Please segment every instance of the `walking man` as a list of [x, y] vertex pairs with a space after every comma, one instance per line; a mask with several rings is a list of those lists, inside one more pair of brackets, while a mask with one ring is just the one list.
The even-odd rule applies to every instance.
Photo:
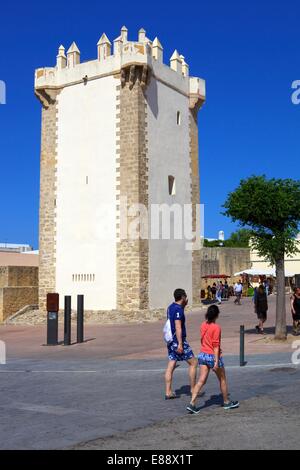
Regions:
[[241, 304], [241, 298], [243, 289], [243, 285], [242, 284], [240, 279], [236, 285], [235, 283], [234, 290], [236, 298], [234, 302], [234, 304], [242, 305]]
[[165, 398], [167, 400], [176, 398], [176, 394], [172, 390], [172, 384], [173, 374], [177, 364], [177, 361], [186, 361], [189, 366], [189, 372], [191, 391], [192, 394], [196, 382], [197, 366], [197, 361], [191, 348], [186, 340], [186, 330], [184, 309], [188, 302], [187, 293], [182, 289], [176, 289], [174, 293], [174, 298], [175, 302], [170, 305], [168, 309], [168, 317], [170, 321], [172, 334], [172, 340], [167, 345], [169, 362], [165, 374], [165, 383], [166, 387]]
[[218, 302], [219, 305], [221, 305], [222, 301], [222, 297], [223, 287], [222, 282], [218, 283], [217, 285], [216, 298]]

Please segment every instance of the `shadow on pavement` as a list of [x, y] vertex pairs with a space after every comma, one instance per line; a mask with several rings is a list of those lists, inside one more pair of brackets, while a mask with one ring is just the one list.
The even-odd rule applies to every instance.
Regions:
[[[180, 389], [175, 390], [176, 395], [179, 397], [184, 395], [185, 396], [191, 396], [190, 391], [190, 387], [189, 385], [185, 385], [179, 388]], [[198, 397], [203, 397], [205, 394], [205, 390], [198, 395]]]
[[217, 394], [219, 395], [213, 395], [207, 400], [205, 402], [203, 406], [200, 406], [201, 409], [204, 409], [214, 405], [217, 405], [222, 406], [223, 404], [223, 399], [222, 394]]
[[[264, 327], [264, 332], [269, 335], [275, 335], [275, 326], [271, 327]], [[247, 329], [245, 330], [245, 334], [254, 334], [258, 336], [258, 337], [261, 336], [256, 330], [254, 325], [253, 329]], [[292, 331], [292, 326], [288, 325], [287, 326], [287, 334], [291, 334], [293, 330]], [[258, 321], [256, 320], [253, 321], [255, 322], [253, 323], [258, 324]]]

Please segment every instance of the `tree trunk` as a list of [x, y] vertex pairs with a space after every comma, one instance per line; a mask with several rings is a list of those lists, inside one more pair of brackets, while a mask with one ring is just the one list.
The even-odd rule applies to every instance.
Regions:
[[282, 258], [276, 261], [276, 272], [277, 288], [276, 311], [276, 320], [275, 339], [282, 340], [286, 340], [287, 336], [286, 321], [286, 313], [285, 278], [284, 255]]

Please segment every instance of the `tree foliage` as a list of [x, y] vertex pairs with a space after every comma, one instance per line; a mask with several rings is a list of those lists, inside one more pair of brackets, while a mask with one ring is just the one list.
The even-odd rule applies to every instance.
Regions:
[[295, 254], [298, 250], [297, 246], [296, 237], [299, 229], [300, 215], [300, 181], [296, 181], [291, 179], [268, 179], [264, 176], [253, 176], [247, 179], [241, 181], [239, 187], [228, 195], [227, 199], [224, 205], [225, 211], [223, 214], [229, 217], [235, 222], [239, 222], [241, 227], [247, 228], [251, 236], [251, 242], [253, 247], [258, 251], [260, 255], [267, 259], [272, 263], [284, 258], [284, 254], [289, 255]]
[[228, 239], [223, 241], [223, 242], [219, 240], [210, 240], [210, 241], [206, 239], [204, 241], [204, 246], [207, 247], [218, 247], [241, 248], [248, 248], [249, 246], [249, 242], [252, 235], [252, 231], [244, 228], [242, 228], [232, 233]]

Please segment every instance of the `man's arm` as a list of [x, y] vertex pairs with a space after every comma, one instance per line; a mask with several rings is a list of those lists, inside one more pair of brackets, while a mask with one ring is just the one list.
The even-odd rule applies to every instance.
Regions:
[[178, 348], [177, 350], [179, 354], [182, 354], [183, 352], [183, 348], [182, 333], [182, 329], [181, 320], [175, 320], [176, 338], [177, 336], [178, 344]]

